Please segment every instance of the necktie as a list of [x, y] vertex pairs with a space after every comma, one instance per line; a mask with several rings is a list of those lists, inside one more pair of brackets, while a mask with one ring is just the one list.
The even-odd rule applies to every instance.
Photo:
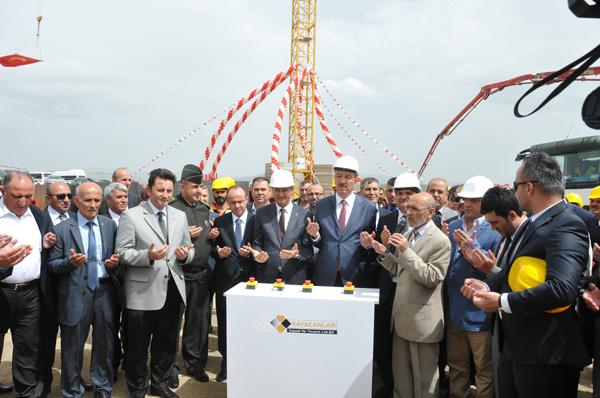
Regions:
[[346, 206], [347, 202], [345, 200], [341, 200], [341, 202], [340, 202], [342, 206], [340, 213], [338, 223], [339, 221], [339, 229], [341, 233], [343, 233], [345, 229], [346, 225]]
[[93, 291], [98, 287], [98, 268], [96, 252], [97, 248], [96, 244], [96, 240], [93, 228], [94, 224], [92, 221], [88, 221], [86, 225], [89, 229], [88, 238], [87, 263], [88, 278], [87, 285], [90, 290]]
[[440, 229], [442, 228], [442, 217], [441, 212], [438, 211], [434, 214], [433, 219], [432, 219], [435, 225]]
[[66, 220], [67, 218], [67, 217], [64, 213], [60, 213], [58, 219], [59, 219], [59, 223], [60, 223]]
[[410, 233], [408, 239], [409, 243], [411, 247], [414, 247], [418, 233], [418, 231], [415, 227]]
[[161, 230], [165, 239], [165, 242], [169, 243], [168, 242], [168, 231], [167, 226], [164, 219], [164, 213], [161, 211], [159, 211], [158, 214], [158, 223]]
[[504, 241], [504, 245], [497, 259], [497, 263], [496, 265], [501, 268], [505, 268], [505, 265], [506, 255], [510, 246], [512, 241], [511, 236], [507, 236]]
[[243, 221], [239, 218], [238, 217], [235, 221], [235, 225], [234, 234], [236, 242], [236, 246], [238, 250], [242, 245], [242, 238], [241, 221]]
[[281, 208], [280, 211], [279, 223], [279, 227], [280, 237], [282, 241], [283, 241], [285, 233], [285, 215], [286, 211], [285, 208]]

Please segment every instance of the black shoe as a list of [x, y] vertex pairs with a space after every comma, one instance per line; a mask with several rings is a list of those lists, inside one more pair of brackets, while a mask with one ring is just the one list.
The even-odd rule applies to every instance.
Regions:
[[378, 390], [373, 394], [373, 398], [392, 398], [393, 396], [393, 385], [384, 385]]
[[93, 396], [95, 398], [111, 398], [111, 394], [108, 392], [101, 390], [95, 389]]
[[207, 373], [204, 371], [198, 371], [194, 372], [190, 372], [189, 374], [196, 380], [200, 382], [207, 382], [209, 381], [209, 377]]
[[178, 374], [174, 373], [169, 377], [168, 386], [171, 389], [175, 389], [179, 387], [179, 383]]
[[87, 393], [88, 392], [93, 391], [95, 386], [93, 383], [89, 383], [83, 379], [82, 378], [81, 383]]
[[5, 394], [9, 393], [13, 391], [13, 386], [11, 385], [7, 385], [3, 383], [0, 382], [0, 394]]
[[226, 380], [227, 378], [227, 372], [222, 370], [217, 376], [216, 379], [217, 382], [222, 382]]
[[149, 391], [149, 395], [158, 396], [162, 398], [179, 398], [179, 396], [168, 388], [163, 388], [151, 386]]

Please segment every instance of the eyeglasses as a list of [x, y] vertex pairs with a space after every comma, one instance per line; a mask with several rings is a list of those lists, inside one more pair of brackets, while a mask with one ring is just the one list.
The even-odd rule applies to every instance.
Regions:
[[515, 192], [517, 191], [519, 186], [524, 185], [528, 183], [530, 183], [535, 184], [539, 182], [537, 181], [530, 180], [521, 182], [514, 181], [513, 184], [513, 189]]
[[50, 195], [47, 196], [53, 196], [57, 198], [59, 200], [65, 200], [63, 199], [68, 198], [70, 201], [72, 198], [72, 194], [70, 193], [60, 193], [62, 194]]

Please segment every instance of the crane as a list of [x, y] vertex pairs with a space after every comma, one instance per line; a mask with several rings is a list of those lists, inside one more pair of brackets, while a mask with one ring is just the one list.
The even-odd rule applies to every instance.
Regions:
[[[292, 173], [297, 181], [314, 180], [314, 104], [313, 100], [314, 84], [316, 35], [316, 0], [292, 0], [291, 58], [290, 65], [299, 65], [290, 77], [290, 83], [297, 77], [299, 82], [293, 89], [289, 104], [288, 161], [292, 168]], [[310, 71], [305, 75], [299, 75], [302, 67], [306, 67]]]

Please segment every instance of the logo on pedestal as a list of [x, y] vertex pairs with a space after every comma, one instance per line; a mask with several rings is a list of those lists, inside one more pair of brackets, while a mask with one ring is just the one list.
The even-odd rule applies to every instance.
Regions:
[[291, 320], [279, 313], [270, 323], [280, 334], [286, 333], [301, 334], [316, 334], [337, 335], [337, 322], [333, 321], [305, 320]]

